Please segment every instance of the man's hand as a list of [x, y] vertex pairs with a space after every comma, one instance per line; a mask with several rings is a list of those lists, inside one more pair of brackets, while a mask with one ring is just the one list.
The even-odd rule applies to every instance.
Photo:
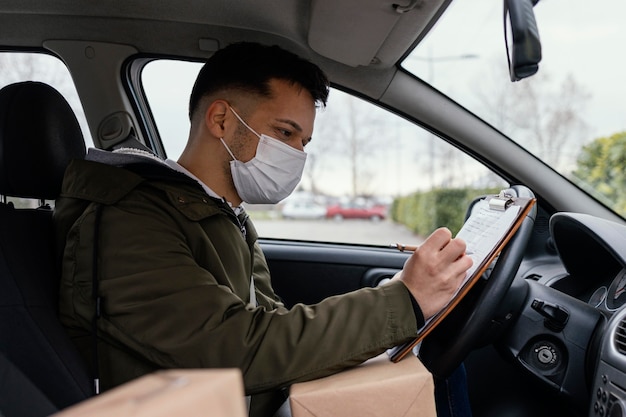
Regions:
[[396, 277], [403, 281], [419, 305], [426, 321], [441, 310], [450, 300], [462, 282], [468, 269], [472, 264], [472, 259], [465, 254], [466, 246], [465, 241], [458, 239], [452, 239], [452, 233], [446, 228], [440, 228], [433, 232], [413, 254], [406, 262], [403, 269]]

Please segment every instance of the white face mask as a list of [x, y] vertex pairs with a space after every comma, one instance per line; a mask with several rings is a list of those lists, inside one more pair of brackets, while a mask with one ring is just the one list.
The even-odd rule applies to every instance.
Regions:
[[296, 149], [278, 140], [263, 134], [259, 134], [246, 124], [234, 110], [230, 108], [239, 121], [259, 138], [255, 157], [245, 163], [236, 159], [222, 138], [219, 138], [233, 160], [229, 163], [235, 187], [241, 199], [249, 204], [273, 204], [277, 203], [291, 194], [300, 181], [306, 160], [306, 153]]

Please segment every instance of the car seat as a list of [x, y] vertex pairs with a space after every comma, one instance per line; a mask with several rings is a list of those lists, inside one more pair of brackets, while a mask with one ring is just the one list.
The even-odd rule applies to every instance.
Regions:
[[[53, 216], [53, 210], [44, 200], [53, 201], [59, 196], [65, 168], [71, 159], [85, 157], [85, 145], [81, 130], [73, 111], [61, 94], [48, 85], [37, 82], [19, 82], [0, 89], [0, 192], [2, 199], [0, 206], [0, 356], [5, 364], [2, 385], [12, 387], [12, 391], [28, 394], [33, 402], [49, 400], [53, 407], [59, 410], [89, 397], [92, 391], [87, 368], [58, 319], [57, 308], [60, 263], [55, 258]], [[24, 396], [9, 396], [6, 390], [0, 393], [0, 415], [36, 415], [39, 410], [48, 410], [45, 406], [35, 407], [33, 403], [21, 404]], [[19, 204], [7, 201], [7, 197], [39, 200], [39, 208], [18, 208]], [[29, 385], [40, 391], [41, 397], [36, 395]]]

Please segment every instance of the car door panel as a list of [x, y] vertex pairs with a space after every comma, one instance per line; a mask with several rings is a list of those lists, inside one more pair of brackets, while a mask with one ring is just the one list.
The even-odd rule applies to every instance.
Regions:
[[386, 248], [364, 246], [270, 240], [261, 240], [261, 245], [267, 259], [272, 276], [272, 283], [276, 292], [288, 306], [301, 302], [308, 304], [316, 303], [329, 296], [345, 293], [364, 287], [376, 286], [383, 280], [390, 278], [400, 270], [409, 255]]

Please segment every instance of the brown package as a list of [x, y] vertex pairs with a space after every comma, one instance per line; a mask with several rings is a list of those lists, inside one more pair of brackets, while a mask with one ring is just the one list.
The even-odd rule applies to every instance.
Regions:
[[414, 355], [409, 355], [397, 363], [391, 362], [386, 352], [356, 367], [328, 377], [292, 385], [290, 392], [290, 404], [293, 417], [354, 417], [399, 417], [403, 416], [420, 417], [436, 417], [433, 376]]
[[214, 417], [246, 417], [247, 413], [241, 373], [238, 369], [194, 369], [192, 370], [173, 370], [159, 371], [139, 378], [57, 413], [53, 417], [124, 417], [128, 416], [139, 417], [184, 416], [189, 417], [210, 415]]

